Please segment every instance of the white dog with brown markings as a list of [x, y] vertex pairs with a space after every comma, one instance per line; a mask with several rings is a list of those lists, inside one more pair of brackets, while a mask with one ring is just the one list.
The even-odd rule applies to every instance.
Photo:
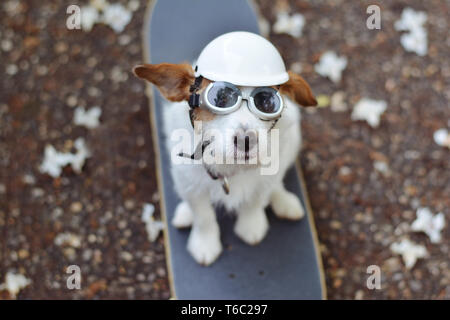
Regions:
[[[224, 161], [192, 163], [179, 163], [173, 156], [171, 170], [176, 190], [183, 201], [177, 207], [172, 223], [179, 228], [192, 226], [187, 245], [188, 250], [198, 263], [208, 265], [215, 261], [222, 251], [219, 227], [214, 209], [215, 205], [223, 205], [228, 211], [236, 213], [237, 217], [234, 228], [235, 234], [247, 244], [254, 245], [263, 240], [269, 227], [265, 209], [269, 204], [277, 216], [285, 219], [298, 220], [304, 216], [304, 210], [297, 196], [284, 188], [283, 179], [287, 170], [294, 162], [301, 148], [300, 109], [298, 105], [314, 107], [317, 103], [308, 84], [302, 77], [292, 72], [286, 72], [281, 56], [270, 42], [255, 34], [244, 32], [233, 32], [218, 37], [205, 47], [197, 60], [196, 72], [190, 64], [171, 64], [167, 63], [141, 65], [134, 68], [135, 75], [157, 86], [162, 95], [168, 100], [164, 106], [164, 129], [168, 138], [178, 130], [201, 135], [200, 158], [206, 154], [214, 156], [220, 153]], [[276, 170], [270, 174], [261, 174], [263, 165], [259, 158], [261, 149], [270, 147], [276, 143], [278, 148], [277, 154], [271, 154], [271, 159], [278, 158]], [[193, 153], [192, 140], [181, 144], [170, 138], [166, 145], [172, 155]], [[271, 135], [275, 129], [279, 135]]]

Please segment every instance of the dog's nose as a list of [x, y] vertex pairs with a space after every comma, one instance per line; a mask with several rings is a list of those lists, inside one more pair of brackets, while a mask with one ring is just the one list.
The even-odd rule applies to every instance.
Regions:
[[234, 136], [234, 144], [235, 148], [238, 148], [239, 150], [247, 152], [253, 148], [257, 143], [258, 138], [256, 130], [249, 129], [251, 130], [238, 129], [240, 130], [237, 130]]

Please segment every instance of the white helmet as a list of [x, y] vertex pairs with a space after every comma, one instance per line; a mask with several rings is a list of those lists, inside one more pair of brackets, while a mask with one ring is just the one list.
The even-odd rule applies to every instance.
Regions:
[[248, 32], [231, 32], [222, 35], [211, 41], [202, 51], [197, 61], [197, 74], [213, 81], [224, 81], [232, 83], [239, 86], [268, 86], [281, 84], [289, 81], [289, 76], [287, 72], [281, 56], [275, 47], [266, 39], [256, 34]]

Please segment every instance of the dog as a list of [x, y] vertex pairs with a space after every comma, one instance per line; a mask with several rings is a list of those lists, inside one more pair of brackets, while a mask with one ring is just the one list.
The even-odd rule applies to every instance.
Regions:
[[[156, 86], [167, 101], [164, 105], [164, 130], [168, 138], [167, 145], [173, 162], [189, 148], [192, 154], [193, 143], [180, 143], [169, 138], [180, 129], [193, 135], [198, 134], [210, 145], [201, 145], [202, 153], [213, 154], [210, 149], [222, 151], [225, 162], [205, 165], [201, 163], [172, 163], [171, 171], [176, 191], [182, 200], [177, 206], [172, 223], [177, 228], [191, 227], [187, 248], [194, 259], [200, 264], [207, 266], [214, 262], [222, 252], [222, 245], [220, 239], [220, 229], [216, 219], [215, 206], [222, 205], [227, 211], [236, 213], [235, 234], [247, 244], [255, 245], [263, 240], [269, 229], [265, 208], [270, 205], [277, 217], [292, 220], [300, 220], [304, 215], [304, 210], [298, 197], [284, 188], [283, 179], [287, 170], [293, 164], [301, 149], [300, 106], [316, 106], [317, 102], [308, 83], [299, 75], [289, 71], [289, 81], [273, 87], [281, 94], [284, 104], [282, 116], [276, 121], [262, 120], [243, 106], [230, 114], [218, 115], [204, 108], [191, 108], [189, 103], [196, 80], [196, 74], [191, 64], [187, 63], [176, 64], [163, 63], [138, 65], [133, 69], [136, 76], [149, 82]], [[274, 144], [271, 134], [274, 129], [278, 131], [278, 149], [277, 156], [279, 160], [276, 172], [272, 174], [261, 174], [262, 163], [256, 159], [263, 140], [267, 141], [269, 146]], [[205, 77], [196, 89], [196, 94], [201, 94], [213, 81]], [[213, 138], [212, 132], [220, 132], [221, 138]]]

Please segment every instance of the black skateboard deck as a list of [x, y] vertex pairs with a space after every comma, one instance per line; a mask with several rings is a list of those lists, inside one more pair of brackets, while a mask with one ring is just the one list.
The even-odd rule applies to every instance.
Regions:
[[[164, 145], [166, 139], [163, 128], [161, 105], [163, 98], [156, 89], [148, 85], [147, 90], [150, 101], [151, 122], [155, 147], [157, 155], [157, 177], [161, 200], [161, 210], [166, 227], [165, 234], [167, 261], [173, 298], [182, 299], [322, 299], [326, 297], [323, 272], [317, 237], [300, 167], [298, 163], [288, 171], [285, 180], [286, 188], [299, 196], [307, 214], [302, 220], [295, 222], [277, 219], [267, 207], [270, 228], [266, 238], [257, 246], [250, 246], [242, 242], [233, 232], [234, 217], [218, 213], [224, 252], [209, 268], [197, 264], [186, 249], [189, 230], [178, 230], [170, 224], [176, 207], [180, 200], [175, 192], [170, 172], [170, 157]], [[145, 62], [154, 64], [165, 62], [177, 63], [194, 61], [206, 44], [219, 35], [233, 31], [247, 31], [259, 33], [257, 16], [251, 4], [244, 0], [161, 0], [151, 2], [147, 11], [144, 33]]]

